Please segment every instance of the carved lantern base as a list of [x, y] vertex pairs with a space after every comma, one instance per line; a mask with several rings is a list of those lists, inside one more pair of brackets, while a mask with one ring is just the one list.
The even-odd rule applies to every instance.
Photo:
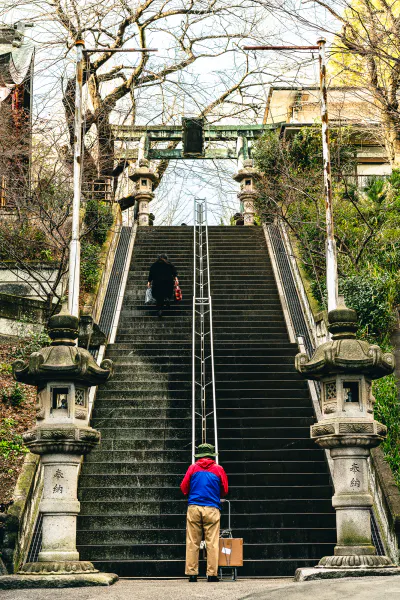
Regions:
[[373, 380], [393, 372], [394, 358], [392, 354], [382, 352], [380, 348], [355, 337], [358, 325], [356, 312], [346, 307], [342, 298], [339, 298], [338, 308], [328, 313], [329, 324], [332, 340], [319, 346], [311, 358], [304, 354], [296, 355], [296, 369], [306, 377], [321, 381], [321, 417], [318, 423], [311, 426], [311, 438], [322, 448], [329, 451], [333, 464], [334, 495], [331, 502], [336, 512], [337, 540], [333, 555], [323, 557], [314, 569], [300, 569], [296, 572], [295, 581], [361, 576], [400, 574], [400, 569], [394, 565], [389, 557], [378, 555], [372, 539], [371, 524], [371, 511], [373, 499], [370, 493], [368, 475], [368, 460], [371, 448], [378, 446], [386, 436], [386, 426], [375, 420], [373, 412], [374, 399], [371, 386]]
[[359, 567], [353, 566], [354, 567], [342, 568], [320, 568], [322, 567], [297, 569], [294, 577], [294, 581], [298, 582], [318, 580], [329, 579], [339, 579], [351, 577], [363, 577], [400, 575], [400, 568], [395, 566], [373, 567], [367, 567], [363, 566]]
[[[0, 577], [0, 590], [15, 589], [48, 588], [85, 587], [92, 586], [109, 586], [118, 581], [118, 576], [114, 574], [104, 573], [98, 571], [89, 563], [78, 561], [70, 561], [72, 562], [42, 563], [27, 563], [17, 575], [8, 575]], [[81, 565], [91, 565], [92, 569], [85, 570]], [[43, 571], [43, 565], [48, 565], [48, 571]]]

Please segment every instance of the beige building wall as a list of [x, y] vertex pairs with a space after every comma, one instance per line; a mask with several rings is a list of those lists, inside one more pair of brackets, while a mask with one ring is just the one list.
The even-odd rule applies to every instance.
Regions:
[[[357, 170], [360, 186], [364, 183], [366, 178], [374, 175], [381, 176], [387, 176], [391, 174], [391, 169], [384, 146], [380, 143], [379, 136], [380, 127], [379, 114], [369, 91], [362, 88], [331, 87], [328, 91], [328, 106], [330, 122], [358, 126], [360, 134], [356, 142], [358, 163]], [[270, 87], [264, 118], [264, 124], [281, 124], [286, 126], [286, 130], [298, 126], [315, 124], [320, 122], [320, 93], [319, 88], [315, 87], [300, 89], [285, 87]]]

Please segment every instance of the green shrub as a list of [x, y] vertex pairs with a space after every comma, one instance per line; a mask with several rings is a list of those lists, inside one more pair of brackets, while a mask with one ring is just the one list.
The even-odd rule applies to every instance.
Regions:
[[53, 260], [53, 257], [51, 249], [44, 249], [40, 251], [40, 255], [42, 259], [46, 261], [50, 261]]
[[[44, 329], [39, 331], [31, 331], [28, 337], [21, 338], [17, 347], [13, 351], [11, 355], [14, 359], [19, 358], [24, 359], [34, 352], [36, 352], [42, 348], [50, 345], [51, 341], [48, 335], [47, 330]], [[21, 319], [21, 323], [25, 323], [25, 319]]]
[[400, 405], [398, 397], [398, 392], [396, 384], [396, 379], [394, 375], [390, 375], [373, 382], [373, 392], [376, 398], [375, 411], [375, 418], [388, 427], [388, 435], [381, 445], [386, 459], [391, 468], [394, 477], [398, 486], [400, 487]]
[[393, 312], [393, 305], [398, 297], [399, 293], [398, 286], [398, 277], [394, 277], [389, 273], [380, 272], [374, 275], [365, 272], [359, 275], [353, 276], [340, 279], [339, 290], [344, 296], [346, 305], [356, 310], [358, 315], [360, 326], [360, 335], [364, 337], [370, 337], [373, 341], [377, 341], [381, 343], [386, 343], [395, 324]]
[[100, 261], [100, 246], [86, 242], [82, 244], [81, 261], [81, 268], [82, 286], [86, 292], [92, 292], [96, 287], [100, 279], [101, 274]]
[[10, 403], [14, 407], [19, 407], [25, 402], [26, 398], [26, 394], [23, 388], [17, 383], [15, 383], [13, 388], [4, 388], [2, 391], [2, 399], [3, 403]]
[[10, 393], [9, 398], [11, 405], [15, 407], [21, 406], [25, 401], [26, 397], [26, 394], [23, 388], [17, 383], [16, 382]]
[[12, 365], [8, 363], [0, 363], [0, 374], [11, 374], [12, 372]]
[[108, 232], [113, 222], [113, 216], [111, 206], [107, 203], [98, 202], [97, 200], [91, 199], [86, 203], [86, 207], [84, 221], [88, 231], [88, 239], [96, 244], [102, 246], [106, 240]]
[[10, 459], [15, 460], [22, 454], [28, 453], [28, 449], [23, 444], [23, 439], [19, 434], [15, 432], [14, 428], [16, 424], [16, 420], [9, 418], [4, 418], [1, 423], [0, 432], [0, 456], [4, 459]]

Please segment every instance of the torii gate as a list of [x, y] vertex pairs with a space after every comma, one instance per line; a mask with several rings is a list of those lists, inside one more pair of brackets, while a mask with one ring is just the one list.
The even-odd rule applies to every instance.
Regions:
[[[279, 128], [282, 123], [257, 125], [208, 125], [203, 118], [183, 118], [181, 126], [151, 126], [118, 125], [112, 126], [115, 142], [115, 158], [119, 160], [136, 161], [136, 167], [130, 178], [137, 185], [134, 194], [120, 201], [122, 210], [130, 208], [137, 201], [139, 205], [138, 222], [140, 226], [149, 226], [150, 202], [155, 197], [152, 188], [157, 176], [150, 167], [150, 160], [213, 159], [237, 159], [238, 171], [233, 177], [240, 185], [239, 199], [243, 208], [245, 225], [254, 225], [254, 201], [256, 196], [255, 183], [257, 172], [254, 168], [251, 153], [252, 142], [260, 137], [265, 131]], [[182, 144], [181, 148], [158, 147], [166, 142], [175, 145]], [[119, 142], [125, 143], [127, 147], [132, 142], [136, 143], [136, 148], [122, 147]]]

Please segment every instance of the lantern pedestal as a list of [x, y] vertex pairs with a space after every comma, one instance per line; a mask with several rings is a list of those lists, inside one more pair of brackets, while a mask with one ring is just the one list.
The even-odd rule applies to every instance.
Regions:
[[372, 394], [371, 381], [393, 372], [395, 358], [389, 353], [383, 353], [378, 346], [372, 346], [367, 342], [356, 339], [357, 315], [354, 310], [348, 309], [340, 298], [338, 308], [329, 312], [329, 330], [332, 335], [332, 340], [318, 347], [312, 357], [302, 354], [296, 355], [296, 368], [304, 376], [321, 382], [321, 407], [322, 417], [317, 424], [311, 426], [311, 437], [321, 447], [329, 451], [333, 462], [333, 478], [335, 493], [332, 499], [332, 504], [336, 511], [337, 541], [333, 555], [323, 557], [314, 569], [297, 569], [295, 581], [361, 576], [400, 574], [400, 569], [394, 565], [389, 557], [376, 554], [371, 532], [371, 511], [373, 500], [369, 492], [368, 469], [368, 460], [371, 448], [380, 445], [387, 432], [386, 426], [374, 420], [373, 407], [375, 400]]

